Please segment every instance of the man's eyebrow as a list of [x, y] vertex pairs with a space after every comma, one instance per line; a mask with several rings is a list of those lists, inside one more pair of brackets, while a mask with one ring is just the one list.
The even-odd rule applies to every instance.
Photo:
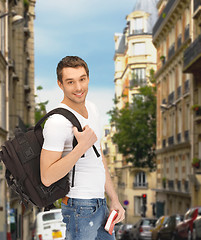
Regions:
[[[74, 80], [74, 78], [67, 78], [63, 81], [70, 81]], [[80, 78], [87, 77], [87, 74], [84, 74], [79, 77]]]
[[80, 78], [85, 77], [87, 77], [87, 74], [84, 74], [80, 76]]

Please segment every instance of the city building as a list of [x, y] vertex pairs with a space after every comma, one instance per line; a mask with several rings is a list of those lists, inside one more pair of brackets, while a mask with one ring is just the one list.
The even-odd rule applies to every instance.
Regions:
[[[159, 17], [153, 29], [153, 42], [157, 50], [157, 70], [156, 74], [157, 86], [157, 176], [156, 203], [157, 215], [170, 215], [176, 213], [184, 214], [189, 207], [197, 205], [201, 205], [200, 198], [197, 197], [199, 186], [199, 177], [196, 177], [195, 172], [200, 171], [191, 166], [193, 158], [200, 158], [199, 143], [200, 126], [198, 114], [195, 109], [195, 104], [201, 104], [200, 100], [199, 85], [198, 81], [199, 77], [200, 51], [200, 9], [201, 5], [200, 1], [192, 0], [160, 0], [157, 5]], [[191, 199], [192, 191], [194, 194]]]
[[[116, 33], [114, 37], [115, 43], [115, 57], [114, 55], [115, 69], [114, 79], [115, 85], [115, 98], [118, 100], [116, 106], [120, 109], [124, 107], [126, 103], [132, 103], [134, 95], [139, 94], [139, 87], [151, 84], [149, 80], [150, 70], [156, 70], [156, 50], [152, 42], [152, 28], [157, 18], [157, 10], [156, 5], [157, 1], [153, 0], [137, 0], [132, 12], [126, 16], [126, 26], [123, 33]], [[120, 201], [126, 209], [126, 222], [133, 223], [137, 221], [142, 216], [142, 204], [143, 196], [146, 196], [147, 206], [146, 216], [153, 217], [155, 202], [155, 192], [151, 190], [154, 189], [156, 185], [155, 178], [155, 172], [151, 172], [148, 168], [134, 168], [131, 163], [127, 163], [123, 156], [118, 151], [117, 147], [112, 142], [112, 136], [116, 129], [112, 126], [105, 126], [105, 134], [102, 143], [104, 153], [108, 161], [108, 165], [115, 184]]]
[[[8, 139], [12, 138], [16, 127], [19, 127], [25, 130], [29, 126], [34, 125], [35, 119], [34, 68], [34, 24], [35, 14], [34, 12], [36, 0], [1, 0], [0, 3], [0, 117], [0, 146]], [[32, 239], [31, 232], [31, 223], [33, 223], [34, 211], [35, 211], [32, 207], [26, 208], [21, 204], [19, 204], [19, 199], [17, 195], [7, 187], [4, 176], [5, 172], [4, 166], [0, 163], [0, 240], [10, 239], [12, 234], [12, 239], [28, 240]]]
[[201, 85], [200, 81], [201, 77], [201, 67], [200, 69], [201, 63], [201, 1], [197, 0], [193, 0], [195, 1], [191, 1], [191, 15], [190, 13], [192, 24], [192, 28], [191, 41], [187, 48], [184, 52], [183, 72], [186, 74], [192, 74], [192, 104], [191, 108], [192, 112], [192, 143], [191, 147], [192, 155], [192, 161], [195, 162], [192, 173], [189, 177], [191, 182], [191, 206], [201, 206], [201, 163], [200, 165], [201, 157]]

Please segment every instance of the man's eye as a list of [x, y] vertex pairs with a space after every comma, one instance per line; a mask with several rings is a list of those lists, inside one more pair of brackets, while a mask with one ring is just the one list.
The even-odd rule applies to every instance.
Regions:
[[85, 79], [86, 78], [81, 78], [81, 81], [84, 81]]
[[68, 81], [69, 86], [71, 84], [73, 84], [73, 81]]

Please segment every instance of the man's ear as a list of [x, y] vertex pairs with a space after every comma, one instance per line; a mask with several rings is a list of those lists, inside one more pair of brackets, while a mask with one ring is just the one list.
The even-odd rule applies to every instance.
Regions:
[[57, 79], [57, 83], [59, 87], [63, 90], [63, 84], [58, 80]]

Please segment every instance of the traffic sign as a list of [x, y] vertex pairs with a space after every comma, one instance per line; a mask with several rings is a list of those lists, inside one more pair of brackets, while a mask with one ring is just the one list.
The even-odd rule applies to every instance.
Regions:
[[123, 202], [126, 207], [129, 203], [129, 201], [128, 200], [124, 200], [124, 202]]

